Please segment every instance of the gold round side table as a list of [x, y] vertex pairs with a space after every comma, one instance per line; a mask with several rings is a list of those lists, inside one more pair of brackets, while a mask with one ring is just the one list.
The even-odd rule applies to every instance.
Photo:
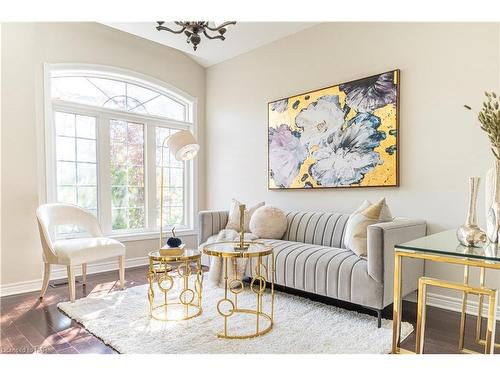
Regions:
[[[244, 242], [245, 249], [238, 249], [240, 242], [219, 242], [206, 245], [202, 250], [207, 255], [220, 258], [222, 262], [222, 268], [224, 283], [224, 297], [218, 301], [216, 306], [217, 312], [224, 318], [224, 325], [223, 332], [218, 334], [218, 338], [235, 339], [244, 339], [256, 337], [266, 334], [273, 328], [274, 320], [274, 298], [275, 262], [273, 248], [263, 243], [255, 242]], [[238, 304], [238, 295], [246, 290], [244, 284], [237, 271], [237, 260], [245, 257], [251, 265], [251, 281], [248, 290], [255, 295], [255, 308], [241, 308]], [[251, 328], [249, 334], [241, 334], [231, 333], [228, 325], [230, 318], [237, 314], [248, 314], [255, 315], [255, 328]], [[268, 284], [270, 288], [270, 306], [265, 309], [263, 298]], [[229, 261], [233, 271], [229, 276], [228, 267]], [[265, 265], [262, 260], [269, 256]]]
[[[202, 312], [202, 301], [203, 273], [201, 263], [201, 253], [197, 250], [184, 250], [181, 255], [165, 255], [160, 253], [160, 251], [153, 251], [148, 254], [149, 260], [148, 280], [149, 284], [148, 293], [148, 297], [150, 308], [150, 317], [158, 320], [167, 321], [187, 320], [199, 316]], [[161, 298], [156, 298], [158, 294]]]

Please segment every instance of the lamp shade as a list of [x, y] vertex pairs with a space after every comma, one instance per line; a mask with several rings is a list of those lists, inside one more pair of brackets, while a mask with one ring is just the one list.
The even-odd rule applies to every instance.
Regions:
[[184, 130], [176, 133], [170, 136], [167, 142], [167, 145], [170, 151], [174, 156], [176, 160], [181, 161], [185, 161], [193, 159], [196, 155], [200, 147], [193, 135], [189, 130]]

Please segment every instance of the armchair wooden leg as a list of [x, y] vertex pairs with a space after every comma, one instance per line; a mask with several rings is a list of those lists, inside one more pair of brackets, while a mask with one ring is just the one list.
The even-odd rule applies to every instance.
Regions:
[[118, 257], [119, 267], [119, 273], [120, 285], [121, 289], [124, 289], [125, 281], [125, 258], [124, 256], [120, 256]]
[[75, 279], [74, 266], [67, 266], [68, 285], [69, 289], [69, 297], [71, 302], [74, 302], [75, 300]]
[[50, 277], [50, 273], [51, 267], [50, 263], [44, 263], [44, 274], [43, 278], [42, 287], [39, 299], [43, 299], [43, 298], [45, 294], [49, 283]]
[[83, 264], [82, 265], [82, 284], [85, 285], [86, 285], [87, 277], [87, 264], [85, 263]]

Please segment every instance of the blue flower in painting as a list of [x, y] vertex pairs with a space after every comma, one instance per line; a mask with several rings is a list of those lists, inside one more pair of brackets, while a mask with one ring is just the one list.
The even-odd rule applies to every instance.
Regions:
[[310, 173], [315, 180], [321, 185], [328, 186], [347, 186], [361, 182], [365, 174], [382, 163], [380, 156], [374, 149], [379, 146], [381, 141], [386, 137], [385, 133], [377, 130], [380, 125], [380, 119], [373, 115], [366, 113], [359, 113], [357, 116], [350, 120], [345, 128], [336, 131], [330, 134], [317, 150], [312, 153], [312, 156], [317, 162], [310, 167]]
[[363, 79], [340, 85], [339, 90], [346, 92], [346, 103], [349, 107], [353, 108], [358, 112], [371, 112], [376, 109], [383, 107], [390, 103], [396, 103], [396, 85], [394, 82], [394, 72], [388, 72], [380, 75]]
[[296, 132], [292, 132], [287, 124], [282, 124], [277, 128], [269, 128], [269, 164], [271, 176], [277, 186], [285, 188], [290, 187], [293, 181], [298, 175], [301, 165], [308, 156], [308, 151], [306, 147], [300, 143], [299, 138], [300, 134]]
[[316, 101], [309, 104], [306, 108], [302, 109], [296, 117], [295, 122], [298, 127], [302, 129], [301, 133], [300, 142], [309, 147], [319, 145], [327, 139], [329, 135], [341, 129], [345, 121], [345, 117], [349, 109], [342, 109], [337, 95], [326, 95], [321, 97]]

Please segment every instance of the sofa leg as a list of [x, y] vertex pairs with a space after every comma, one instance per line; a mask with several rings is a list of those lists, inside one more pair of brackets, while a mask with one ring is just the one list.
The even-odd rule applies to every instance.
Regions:
[[381, 328], [382, 312], [382, 310], [377, 310], [377, 319], [378, 323], [377, 321], [378, 328]]

